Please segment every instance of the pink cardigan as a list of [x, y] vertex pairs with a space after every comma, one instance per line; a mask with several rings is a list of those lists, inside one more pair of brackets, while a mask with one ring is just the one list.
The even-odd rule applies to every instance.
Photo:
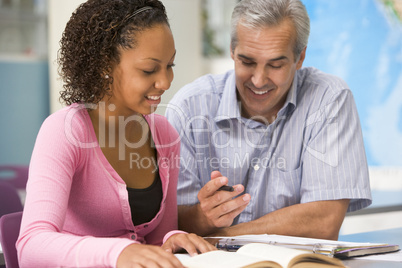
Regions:
[[164, 117], [154, 114], [145, 116], [150, 128], [156, 147], [163, 192], [163, 197], [160, 210], [153, 220], [135, 227], [132, 221], [126, 185], [104, 156], [99, 146], [89, 115], [83, 105], [73, 104], [49, 116], [42, 125], [38, 135], [31, 159], [27, 192], [20, 234], [17, 244], [20, 267], [115, 267], [119, 255], [125, 247], [133, 243], [143, 243], [160, 245], [171, 235], [177, 232], [177, 219], [176, 188], [179, 169], [179, 153], [180, 147], [178, 134]]

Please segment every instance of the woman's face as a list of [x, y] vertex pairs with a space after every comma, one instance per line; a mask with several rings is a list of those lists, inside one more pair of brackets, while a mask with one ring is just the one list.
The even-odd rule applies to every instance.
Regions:
[[114, 67], [112, 72], [113, 82], [111, 85], [112, 95], [110, 99], [107, 95], [105, 99], [109, 105], [114, 104], [115, 112], [120, 114], [129, 116], [134, 113], [147, 114], [153, 113], [161, 100], [161, 96], [170, 86], [174, 76], [172, 68], [174, 66], [174, 62], [176, 51], [173, 36], [169, 27], [164, 24], [159, 24], [136, 34], [137, 45], [132, 49], [120, 49], [120, 63]]

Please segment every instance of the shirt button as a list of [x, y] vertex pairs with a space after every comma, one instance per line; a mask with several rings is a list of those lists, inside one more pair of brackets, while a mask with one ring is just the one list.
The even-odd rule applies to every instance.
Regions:
[[136, 234], [132, 234], [134, 235], [131, 235], [131, 239], [134, 240], [136, 240], [137, 237]]
[[254, 168], [255, 171], [258, 171], [260, 167], [258, 166], [260, 165], [255, 165]]

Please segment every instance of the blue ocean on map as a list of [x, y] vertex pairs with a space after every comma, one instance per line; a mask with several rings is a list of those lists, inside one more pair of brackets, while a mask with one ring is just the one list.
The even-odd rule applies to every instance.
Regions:
[[[311, 19], [311, 33], [304, 66], [314, 66], [326, 72], [342, 77], [348, 84], [354, 96], [360, 117], [368, 162], [370, 166], [402, 166], [402, 17], [401, 12], [392, 8], [390, 0], [304, 0], [305, 4]], [[401, 0], [395, 0], [401, 8]]]

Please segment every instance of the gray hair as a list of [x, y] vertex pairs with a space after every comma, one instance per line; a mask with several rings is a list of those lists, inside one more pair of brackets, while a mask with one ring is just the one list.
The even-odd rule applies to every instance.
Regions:
[[295, 27], [296, 37], [294, 51], [295, 59], [297, 59], [302, 51], [307, 46], [310, 29], [310, 20], [304, 5], [300, 0], [241, 0], [236, 6], [232, 14], [231, 25], [231, 49], [234, 50], [238, 43], [237, 28], [238, 24], [251, 28], [260, 28], [266, 26], [274, 26], [280, 24], [283, 20], [287, 18], [291, 19]]

